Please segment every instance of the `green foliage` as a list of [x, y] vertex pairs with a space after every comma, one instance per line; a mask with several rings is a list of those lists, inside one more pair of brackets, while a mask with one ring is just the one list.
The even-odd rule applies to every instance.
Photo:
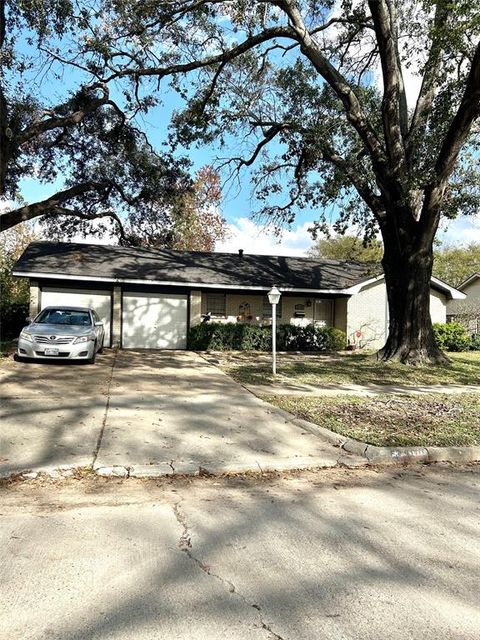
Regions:
[[0, 307], [1, 328], [0, 337], [2, 341], [8, 341], [18, 337], [19, 333], [26, 324], [26, 319], [29, 314], [29, 303], [18, 303], [2, 300]]
[[480, 351], [480, 334], [475, 334], [471, 339], [470, 349], [473, 351]]
[[[50, 238], [63, 238], [79, 234], [101, 236], [108, 232], [114, 237], [120, 237], [123, 244], [133, 244], [137, 239], [122, 232], [122, 222], [129, 219], [132, 227], [136, 227], [136, 216], [143, 217], [162, 231], [162, 240], [168, 244], [169, 211], [181, 196], [190, 191], [192, 184], [188, 171], [191, 161], [152, 146], [137, 115], [143, 114], [157, 103], [151, 93], [125, 87], [114, 90], [108, 82], [99, 81], [97, 72], [113, 52], [107, 37], [96, 37], [101, 23], [106, 25], [113, 15], [107, 18], [107, 5], [115, 12], [110, 3], [101, 1], [81, 8], [69, 0], [22, 0], [6, 2], [6, 38], [0, 38], [0, 61], [3, 73], [0, 84], [0, 194], [12, 203], [10, 217], [2, 217], [6, 228], [26, 218], [41, 216]], [[22, 210], [22, 186], [25, 179], [36, 180], [53, 200], [45, 205]], [[70, 66], [66, 61], [69, 57], [76, 58], [76, 47], [88, 52], [88, 58]]]
[[[367, 243], [357, 236], [345, 235], [318, 239], [309, 251], [310, 257], [340, 260], [353, 260], [381, 268], [381, 262], [383, 254], [383, 245], [377, 238], [371, 238]], [[480, 272], [480, 243], [473, 242], [467, 245], [459, 246], [442, 245], [434, 249], [434, 258], [433, 275], [453, 286], [457, 286], [474, 273]]]
[[459, 323], [434, 323], [433, 326], [434, 334], [437, 345], [443, 350], [457, 352], [470, 350], [472, 345], [472, 341], [470, 336], [464, 326]]
[[455, 247], [453, 246], [444, 246], [434, 251], [434, 259], [433, 274], [437, 277], [453, 286], [457, 286], [474, 273], [480, 272], [480, 243], [473, 242], [467, 245]]
[[25, 319], [28, 315], [29, 305], [29, 284], [27, 279], [14, 278], [12, 274], [12, 268], [29, 243], [35, 239], [35, 235], [29, 226], [24, 224], [0, 234], [0, 307], [1, 329], [1, 340], [8, 340], [16, 336], [25, 324]]
[[309, 251], [310, 257], [339, 260], [354, 261], [375, 265], [380, 265], [383, 254], [383, 246], [381, 242], [374, 237], [367, 242], [363, 242], [358, 236], [345, 235], [328, 238], [319, 238]]
[[[255, 325], [236, 323], [221, 323], [207, 322], [192, 327], [189, 332], [188, 343], [190, 349], [198, 351], [210, 350], [215, 351], [241, 350], [252, 351], [271, 351], [271, 327], [262, 327]], [[346, 335], [338, 329], [318, 327], [311, 325], [300, 327], [292, 325], [279, 325], [277, 336], [277, 347], [279, 351], [332, 351], [346, 349]]]

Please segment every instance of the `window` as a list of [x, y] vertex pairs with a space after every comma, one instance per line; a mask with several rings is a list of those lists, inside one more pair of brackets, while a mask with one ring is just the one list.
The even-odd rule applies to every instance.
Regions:
[[[263, 296], [263, 318], [272, 318], [272, 306], [269, 301], [268, 296]], [[276, 306], [276, 317], [281, 319], [282, 313], [282, 297], [279, 302]]]
[[207, 294], [206, 300], [207, 304], [207, 313], [210, 313], [214, 317], [225, 317], [226, 313], [226, 294]]

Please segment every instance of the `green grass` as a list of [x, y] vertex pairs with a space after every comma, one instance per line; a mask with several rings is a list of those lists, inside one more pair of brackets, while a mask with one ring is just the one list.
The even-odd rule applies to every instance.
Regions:
[[453, 396], [444, 394], [432, 394], [425, 396], [416, 396], [354, 397], [316, 398], [301, 396], [267, 396], [262, 398], [297, 416], [322, 426], [335, 432], [376, 446], [465, 446], [480, 445], [480, 394], [461, 394]]
[[[277, 368], [277, 382], [285, 384], [306, 384], [316, 386], [324, 384], [343, 384], [420, 385], [480, 384], [480, 352], [447, 353], [452, 365], [444, 366], [408, 366], [397, 363], [386, 363], [378, 362], [373, 354], [362, 353], [325, 355], [279, 354]], [[270, 354], [247, 353], [241, 352], [234, 354], [214, 354], [218, 365], [236, 380], [244, 384], [264, 384], [272, 382]]]

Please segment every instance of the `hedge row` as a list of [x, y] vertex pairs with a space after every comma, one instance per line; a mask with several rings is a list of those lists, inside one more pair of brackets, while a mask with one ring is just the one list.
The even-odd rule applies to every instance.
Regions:
[[466, 329], [461, 323], [434, 323], [433, 326], [434, 333], [437, 344], [442, 350], [457, 352], [473, 350], [480, 350], [480, 336], [477, 335], [473, 337], [468, 333]]
[[[189, 349], [200, 351], [211, 350], [216, 351], [239, 350], [249, 350], [267, 351], [271, 350], [272, 337], [271, 328], [239, 323], [221, 323], [207, 322], [195, 326], [190, 329], [188, 340]], [[277, 327], [277, 350], [282, 351], [338, 351], [346, 348], [346, 334], [338, 329], [317, 327], [312, 324], [303, 327], [285, 324]]]

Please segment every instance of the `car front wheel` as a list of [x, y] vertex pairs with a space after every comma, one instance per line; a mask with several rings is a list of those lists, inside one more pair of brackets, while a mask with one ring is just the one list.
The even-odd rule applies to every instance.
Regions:
[[95, 342], [92, 356], [91, 357], [87, 359], [86, 363], [90, 365], [96, 364], [95, 363], [96, 357], [96, 353], [97, 343]]

